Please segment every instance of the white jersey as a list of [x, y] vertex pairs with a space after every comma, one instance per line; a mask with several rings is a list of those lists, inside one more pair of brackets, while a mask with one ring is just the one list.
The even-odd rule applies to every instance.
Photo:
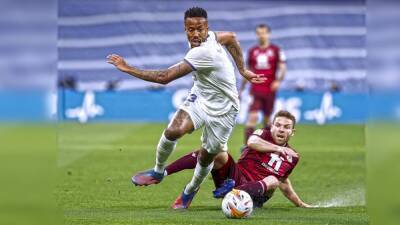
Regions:
[[186, 55], [184, 59], [190, 64], [195, 71], [192, 72], [194, 83], [190, 94], [196, 96], [201, 104], [202, 109], [209, 115], [213, 116], [217, 116], [225, 114], [233, 107], [239, 111], [239, 102], [238, 93], [236, 85], [236, 79], [233, 65], [227, 53], [221, 44], [217, 42], [215, 33], [210, 31], [209, 30], [207, 40], [197, 47], [191, 49]]

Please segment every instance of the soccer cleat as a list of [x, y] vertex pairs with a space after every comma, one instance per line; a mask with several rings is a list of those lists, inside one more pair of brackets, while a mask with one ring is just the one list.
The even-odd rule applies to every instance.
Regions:
[[235, 181], [232, 179], [226, 179], [221, 186], [213, 191], [213, 194], [214, 198], [222, 198], [233, 189], [235, 185]]
[[173, 209], [187, 209], [190, 205], [194, 197], [198, 191], [200, 189], [197, 189], [197, 190], [187, 195], [186, 195], [183, 190], [182, 192], [179, 196], [175, 201], [173, 205], [172, 206]]
[[135, 186], [145, 186], [153, 184], [157, 184], [161, 182], [164, 176], [164, 174], [155, 172], [154, 169], [151, 169], [146, 171], [140, 172], [133, 176], [132, 179], [131, 178], [133, 184], [135, 184]]

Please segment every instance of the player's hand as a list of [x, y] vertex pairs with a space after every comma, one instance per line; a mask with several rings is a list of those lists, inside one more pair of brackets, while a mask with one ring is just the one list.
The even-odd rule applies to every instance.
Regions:
[[298, 158], [298, 153], [291, 149], [292, 148], [282, 147], [281, 152], [281, 153], [286, 155], [289, 156], [293, 157]]
[[245, 78], [252, 83], [264, 83], [268, 78], [266, 77], [262, 74], [256, 74], [249, 70], [243, 70], [245, 71], [241, 72], [241, 75]]
[[124, 58], [120, 56], [115, 54], [112, 54], [107, 56], [107, 62], [113, 65], [118, 69], [123, 72], [125, 72], [129, 71], [129, 65], [125, 62]]
[[273, 91], [275, 91], [280, 87], [280, 83], [282, 83], [278, 80], [276, 80], [272, 82], [270, 88], [271, 86], [271, 90]]

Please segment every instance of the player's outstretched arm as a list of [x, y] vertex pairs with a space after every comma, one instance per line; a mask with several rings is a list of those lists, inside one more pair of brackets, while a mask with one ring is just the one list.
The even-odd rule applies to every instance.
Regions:
[[126, 73], [143, 80], [161, 84], [166, 84], [172, 81], [188, 74], [193, 71], [192, 67], [184, 61], [182, 61], [174, 65], [167, 69], [161, 70], [142, 70], [127, 64], [123, 57], [115, 54], [107, 55], [107, 62], [114, 65], [119, 70]]
[[279, 186], [280, 189], [286, 198], [288, 199], [294, 204], [298, 207], [308, 208], [312, 208], [312, 206], [307, 204], [303, 202], [294, 190], [292, 185], [289, 179], [287, 178], [281, 182]]
[[251, 148], [257, 151], [262, 152], [272, 153], [289, 155], [293, 157], [298, 157], [298, 153], [289, 148], [276, 145], [265, 140], [256, 135], [251, 135], [248, 140], [247, 145]]
[[255, 74], [249, 70], [245, 69], [243, 57], [242, 50], [239, 43], [236, 38], [236, 34], [233, 32], [221, 31], [216, 33], [217, 39], [217, 41], [226, 47], [228, 51], [231, 55], [241, 75], [248, 80], [253, 83], [261, 83], [265, 82], [267, 78], [259, 74]]
[[[241, 84], [239, 88], [239, 98], [241, 98], [241, 96], [246, 87], [246, 86], [248, 82], [248, 80], [244, 78], [243, 80], [242, 78]], [[254, 67], [253, 69], [250, 62], [250, 57], [248, 57], [247, 64], [247, 68], [251, 70], [252, 71], [254, 71]], [[251, 53], [251, 51], [249, 51], [248, 54], [249, 56]]]

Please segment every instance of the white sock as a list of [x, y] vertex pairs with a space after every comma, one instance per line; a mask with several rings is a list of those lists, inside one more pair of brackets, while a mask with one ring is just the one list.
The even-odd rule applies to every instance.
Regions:
[[156, 164], [154, 168], [155, 172], [160, 173], [164, 173], [165, 165], [165, 163], [169, 156], [175, 148], [177, 142], [168, 140], [163, 133], [160, 139], [157, 147], [156, 156]]
[[212, 169], [214, 164], [214, 162], [212, 162], [209, 166], [205, 167], [202, 166], [197, 162], [192, 179], [188, 185], [186, 187], [184, 191], [185, 194], [189, 194], [195, 191], [199, 188], [201, 184], [205, 179]]

